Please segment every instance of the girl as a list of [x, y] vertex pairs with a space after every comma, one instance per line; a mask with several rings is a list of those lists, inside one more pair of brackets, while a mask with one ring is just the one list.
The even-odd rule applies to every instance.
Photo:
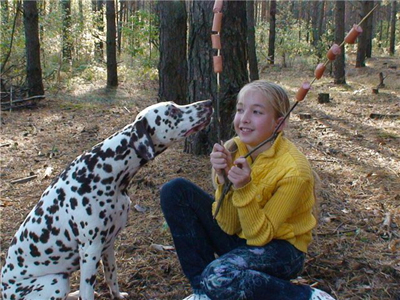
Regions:
[[271, 135], [290, 107], [286, 92], [278, 85], [260, 80], [248, 84], [242, 88], [238, 95], [237, 108], [234, 120], [234, 128], [237, 135], [223, 146], [216, 143], [210, 155], [216, 189], [215, 198], [219, 200], [225, 180], [224, 172], [233, 185], [230, 192], [226, 195], [215, 221], [212, 216], [217, 204], [212, 197], [192, 183], [183, 179], [175, 179], [164, 185], [161, 191], [161, 206], [172, 235], [176, 249], [184, 274], [190, 281], [194, 294], [184, 299], [193, 300], [219, 299], [224, 300], [253, 299], [258, 300], [286, 300], [334, 299], [326, 293], [305, 285], [294, 285], [289, 280], [297, 277], [302, 271], [307, 250], [312, 239], [311, 230], [316, 226], [316, 220], [311, 213], [314, 203], [314, 180], [311, 168], [305, 156], [280, 132], [273, 144], [267, 143], [246, 159], [242, 157]]

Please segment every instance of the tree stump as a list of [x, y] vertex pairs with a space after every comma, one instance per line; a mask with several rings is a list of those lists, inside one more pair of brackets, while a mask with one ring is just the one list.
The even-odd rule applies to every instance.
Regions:
[[319, 93], [318, 96], [318, 103], [322, 104], [324, 103], [328, 103], [330, 102], [329, 93]]
[[301, 113], [300, 112], [299, 117], [301, 120], [307, 119], [311, 119], [311, 115], [307, 113]]

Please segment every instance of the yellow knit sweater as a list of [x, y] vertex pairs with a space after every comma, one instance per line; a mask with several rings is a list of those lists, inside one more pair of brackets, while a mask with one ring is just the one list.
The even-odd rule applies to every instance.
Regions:
[[[316, 226], [316, 221], [312, 214], [312, 209], [315, 201], [314, 196], [314, 179], [311, 168], [307, 159], [297, 148], [294, 144], [280, 134], [271, 148], [258, 155], [253, 163], [250, 156], [248, 161], [252, 169], [250, 183], [239, 189], [231, 189], [224, 199], [217, 218], [219, 226], [228, 234], [236, 234], [240, 237], [246, 239], [248, 245], [257, 246], [262, 246], [274, 239], [286, 240], [292, 244], [301, 251], [306, 253], [312, 239], [311, 230]], [[233, 155], [233, 160], [248, 153], [246, 146], [237, 136], [234, 140], [238, 147], [238, 151]], [[214, 197], [218, 200], [222, 192], [223, 186], [219, 184]], [[216, 207], [216, 201], [213, 205], [213, 213]]]

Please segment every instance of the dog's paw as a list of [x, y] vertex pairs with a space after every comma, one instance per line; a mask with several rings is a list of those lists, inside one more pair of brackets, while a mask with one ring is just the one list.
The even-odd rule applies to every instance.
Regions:
[[[76, 291], [68, 294], [68, 296], [64, 299], [67, 300], [77, 300], [81, 299], [79, 297], [80, 293], [79, 295], [79, 290]], [[99, 294], [96, 292], [94, 292], [95, 297], [97, 297]]]
[[74, 292], [68, 294], [68, 295], [65, 300], [79, 300], [79, 290]]

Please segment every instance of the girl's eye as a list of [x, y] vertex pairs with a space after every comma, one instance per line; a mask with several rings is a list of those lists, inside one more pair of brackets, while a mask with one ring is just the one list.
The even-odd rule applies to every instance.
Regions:
[[262, 112], [257, 110], [256, 111], [255, 109], [254, 114], [262, 114]]
[[243, 111], [243, 109], [242, 108], [238, 108], [237, 111], [238, 113], [242, 113]]

